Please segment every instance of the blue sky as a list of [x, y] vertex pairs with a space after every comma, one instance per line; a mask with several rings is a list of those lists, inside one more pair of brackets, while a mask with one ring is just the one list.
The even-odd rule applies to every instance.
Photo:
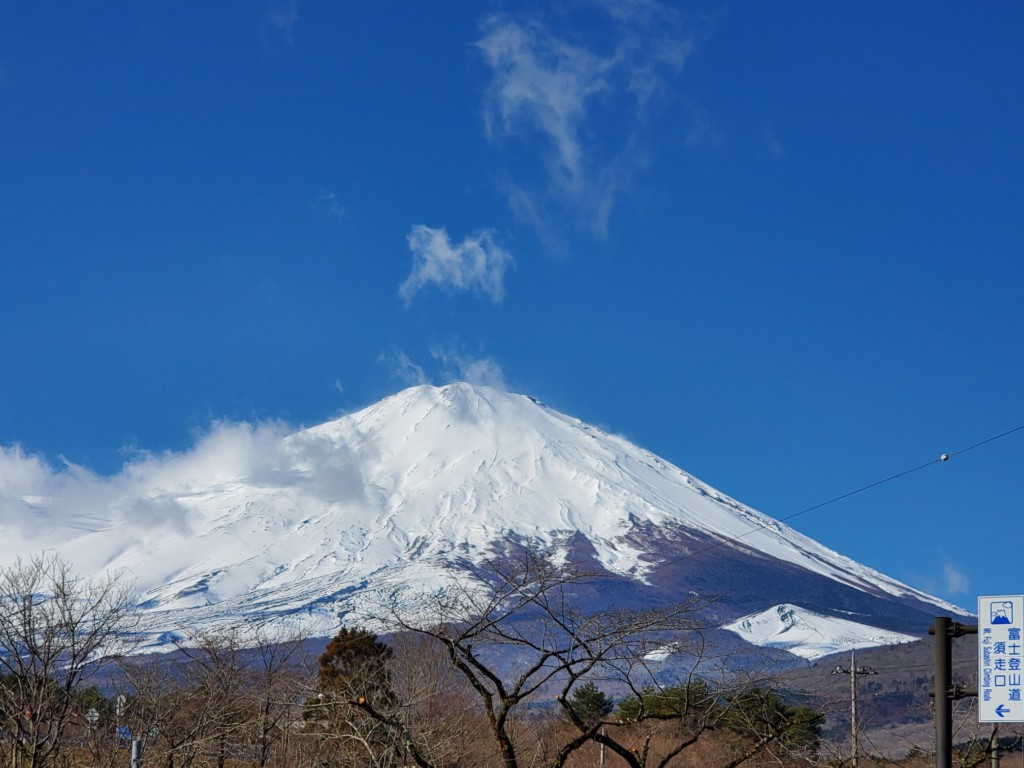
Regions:
[[17, 496], [27, 455], [44, 458], [58, 483], [63, 472], [115, 477], [139, 452], [188, 452], [216, 424], [274, 419], [307, 426], [361, 407], [410, 384], [468, 378], [536, 396], [558, 409], [628, 437], [743, 502], [780, 518], [950, 453], [953, 458], [791, 520], [797, 529], [887, 574], [969, 607], [977, 594], [1024, 593], [1020, 567], [1024, 430], [959, 454], [960, 450], [1023, 425], [1024, 243], [1024, 7], [1018, 3], [664, 3], [649, 2], [437, 3], [190, 2], [161, 5], [98, 1], [78, 4], [6, 4], [0, 16], [0, 494]]

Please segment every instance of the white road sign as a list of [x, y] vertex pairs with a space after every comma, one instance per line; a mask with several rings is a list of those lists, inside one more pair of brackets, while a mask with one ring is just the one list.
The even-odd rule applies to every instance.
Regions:
[[1024, 654], [1024, 595], [978, 597], [978, 640], [979, 664], [978, 685], [979, 723], [1024, 722], [1024, 702], [1022, 698], [1022, 682]]

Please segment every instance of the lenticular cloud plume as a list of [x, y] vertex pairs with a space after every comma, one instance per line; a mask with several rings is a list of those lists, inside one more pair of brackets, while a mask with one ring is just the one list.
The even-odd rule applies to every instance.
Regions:
[[419, 290], [431, 285], [450, 291], [481, 293], [496, 303], [500, 303], [504, 297], [504, 274], [514, 261], [510, 254], [495, 244], [491, 233], [487, 231], [466, 238], [458, 245], [453, 244], [444, 228], [437, 229], [421, 225], [415, 225], [406, 239], [413, 256], [413, 270], [400, 287], [399, 294], [408, 305]]

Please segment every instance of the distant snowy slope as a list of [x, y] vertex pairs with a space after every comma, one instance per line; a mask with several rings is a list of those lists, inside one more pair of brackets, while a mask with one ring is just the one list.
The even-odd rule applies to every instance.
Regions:
[[879, 628], [840, 618], [826, 616], [788, 604], [782, 604], [752, 615], [741, 618], [723, 627], [743, 637], [746, 641], [758, 646], [783, 649], [801, 657], [812, 660], [840, 651], [884, 645], [892, 645], [916, 641], [916, 637]]
[[[348, 597], [384, 579], [413, 579], [425, 588], [444, 583], [466, 562], [481, 562], [511, 538], [527, 542], [567, 559], [584, 541], [596, 562], [610, 573], [648, 586], [675, 557], [682, 537], [718, 542], [739, 561], [752, 558], [792, 579], [802, 573], [860, 594], [959, 613], [963, 612], [853, 561], [730, 498], [632, 443], [552, 410], [530, 398], [461, 382], [444, 387], [421, 386], [405, 390], [361, 411], [294, 433], [241, 426], [215, 433], [217, 462], [186, 456], [154, 457], [129, 466], [116, 482], [66, 483], [76, 514], [58, 514], [72, 502], [23, 493], [20, 501], [0, 505], [0, 559], [6, 564], [41, 540], [37, 531], [15, 515], [30, 515], [49, 528], [45, 541], [84, 571], [123, 567], [135, 575], [154, 627], [215, 626], [254, 616], [283, 617], [331, 632]], [[721, 553], [707, 560], [709, 567], [722, 560]]]

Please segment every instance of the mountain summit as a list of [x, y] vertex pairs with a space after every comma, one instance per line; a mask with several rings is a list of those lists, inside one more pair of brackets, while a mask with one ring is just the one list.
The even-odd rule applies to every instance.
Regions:
[[187, 627], [216, 627], [252, 618], [293, 620], [315, 635], [333, 633], [352, 598], [365, 588], [413, 581], [426, 589], [469, 575], [466, 566], [493, 557], [510, 544], [531, 546], [557, 559], [581, 561], [606, 573], [635, 599], [658, 599], [693, 591], [717, 595], [721, 624], [780, 605], [899, 632], [922, 632], [936, 611], [963, 614], [960, 610], [857, 563], [725, 495], [634, 444], [551, 409], [529, 397], [458, 382], [444, 387], [420, 386], [402, 391], [358, 412], [292, 434], [254, 434], [238, 446], [247, 455], [188, 480], [179, 472], [172, 481], [144, 489], [146, 509], [163, 511], [163, 524], [122, 536], [111, 535], [124, 511], [93, 509], [62, 537], [61, 551], [74, 563], [125, 569], [136, 575], [149, 627], [157, 634]]

